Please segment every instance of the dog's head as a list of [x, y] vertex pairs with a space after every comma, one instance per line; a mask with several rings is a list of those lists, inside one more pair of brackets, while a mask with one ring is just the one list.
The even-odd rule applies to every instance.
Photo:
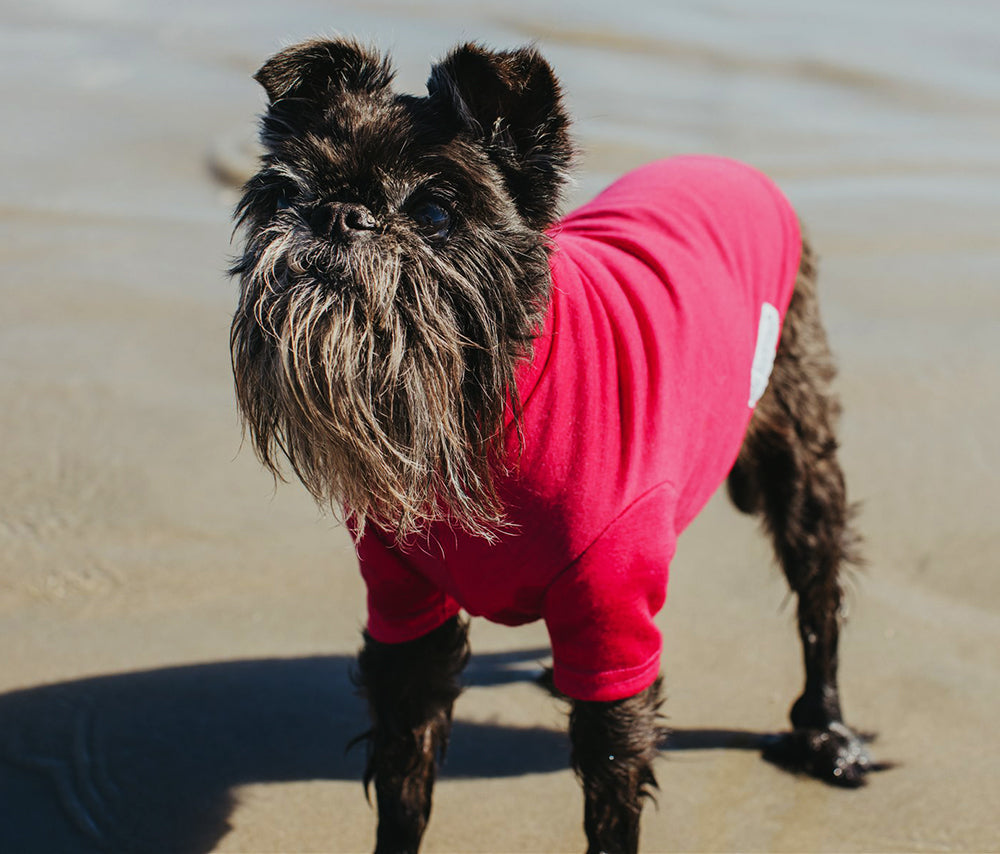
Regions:
[[492, 477], [501, 457], [506, 407], [518, 407], [514, 370], [527, 355], [548, 301], [549, 271], [544, 231], [555, 219], [572, 151], [558, 83], [549, 65], [531, 48], [497, 53], [472, 44], [459, 47], [432, 68], [426, 97], [395, 94], [388, 59], [349, 40], [309, 41], [278, 53], [255, 74], [270, 99], [260, 135], [266, 152], [236, 211], [245, 232], [245, 249], [231, 270], [241, 281], [241, 300], [232, 324], [231, 345], [238, 404], [259, 456], [276, 475], [283, 455], [316, 499], [406, 535], [441, 517], [482, 534], [503, 521]]

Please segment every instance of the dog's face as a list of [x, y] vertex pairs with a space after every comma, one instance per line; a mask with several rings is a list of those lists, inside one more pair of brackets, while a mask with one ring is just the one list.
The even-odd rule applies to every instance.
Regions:
[[283, 455], [316, 499], [404, 534], [444, 517], [482, 534], [503, 521], [491, 474], [502, 450], [506, 407], [518, 404], [513, 371], [529, 349], [548, 300], [549, 271], [544, 229], [554, 221], [572, 150], [557, 82], [548, 64], [530, 49], [499, 53], [466, 44], [432, 69], [426, 98], [393, 93], [388, 60], [350, 41], [310, 41], [281, 51], [255, 75], [270, 97], [261, 135], [266, 151], [260, 170], [248, 183], [236, 214], [245, 231], [245, 249], [231, 271], [240, 277], [241, 299], [232, 325], [231, 346], [239, 407], [261, 460], [276, 473]]

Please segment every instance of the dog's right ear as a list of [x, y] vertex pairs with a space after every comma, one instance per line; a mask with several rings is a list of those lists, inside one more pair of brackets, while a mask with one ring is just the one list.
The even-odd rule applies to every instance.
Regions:
[[282, 50], [267, 61], [254, 75], [254, 79], [263, 86], [272, 105], [284, 99], [295, 98], [311, 98], [332, 94], [338, 91], [365, 91], [374, 93], [388, 88], [392, 81], [394, 74], [387, 57], [348, 38], [331, 40], [309, 40]]

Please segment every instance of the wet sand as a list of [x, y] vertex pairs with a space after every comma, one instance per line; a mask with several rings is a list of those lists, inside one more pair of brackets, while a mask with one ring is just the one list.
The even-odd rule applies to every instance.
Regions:
[[[241, 174], [263, 96], [248, 76], [279, 45], [319, 32], [354, 32], [395, 50], [403, 88], [420, 89], [431, 58], [459, 39], [480, 38], [504, 46], [536, 38], [563, 78], [584, 153], [572, 199], [581, 202], [624, 169], [669, 153], [700, 151], [737, 156], [771, 172], [799, 208], [822, 255], [823, 307], [842, 371], [843, 455], [852, 499], [861, 501], [868, 568], [850, 578], [850, 621], [842, 646], [842, 685], [848, 722], [879, 734], [875, 757], [899, 764], [854, 792], [793, 778], [759, 759], [759, 738], [782, 729], [802, 679], [792, 611], [763, 537], [719, 495], [681, 540], [661, 624], [671, 740], [659, 763], [659, 806], [644, 815], [644, 851], [999, 851], [1000, 581], [996, 426], [1000, 417], [1000, 110], [1000, 21], [971, 0], [952, 4], [875, 3], [673, 4], [375, 4], [91, 3], [0, 3], [4, 112], [0, 191], [0, 639], [0, 851], [362, 851], [371, 847], [374, 819], [358, 783], [364, 757], [343, 747], [365, 724], [347, 674], [363, 620], [364, 595], [346, 532], [319, 514], [299, 485], [274, 485], [239, 440], [226, 343], [236, 289], [227, 279], [233, 178]], [[512, 630], [475, 622], [471, 670], [425, 844], [426, 852], [574, 851], [583, 848], [579, 794], [565, 757], [564, 710], [530, 682], [547, 644], [541, 625]]]

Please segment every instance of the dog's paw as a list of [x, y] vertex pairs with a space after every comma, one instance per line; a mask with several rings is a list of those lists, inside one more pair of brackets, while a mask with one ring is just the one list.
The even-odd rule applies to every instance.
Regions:
[[825, 729], [800, 728], [792, 732], [768, 737], [763, 744], [763, 755], [766, 760], [790, 771], [808, 774], [831, 784], [851, 788], [855, 788], [865, 784], [869, 771], [880, 770], [885, 766], [874, 764], [865, 745], [865, 739], [840, 722], [833, 722]]

